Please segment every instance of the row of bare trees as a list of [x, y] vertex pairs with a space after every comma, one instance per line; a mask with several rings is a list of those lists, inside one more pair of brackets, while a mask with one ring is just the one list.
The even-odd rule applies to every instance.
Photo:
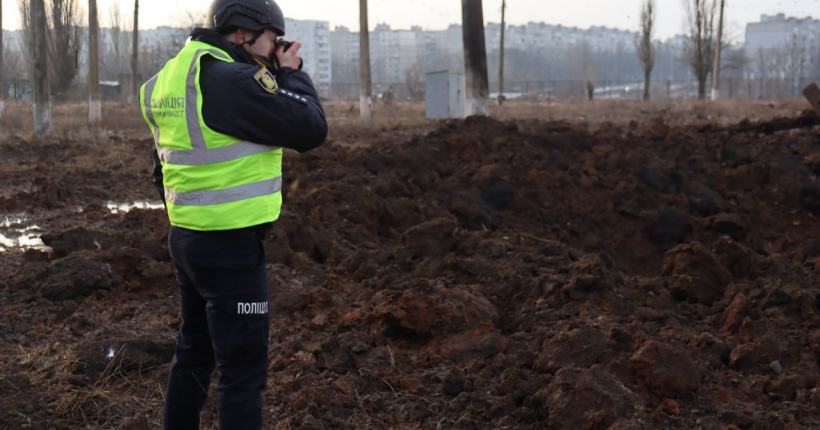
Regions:
[[[29, 76], [33, 87], [35, 135], [42, 136], [50, 134], [50, 99], [66, 100], [80, 71], [81, 63], [80, 56], [85, 43], [86, 27], [88, 31], [88, 76], [89, 120], [95, 122], [101, 119], [100, 95], [99, 28], [96, 0], [89, 0], [88, 27], [78, 0], [17, 0], [22, 25], [20, 45], [14, 53], [0, 36], [0, 87], [5, 93], [4, 72], [10, 69], [19, 74]], [[114, 54], [106, 63], [113, 61], [117, 71], [122, 70], [128, 38], [131, 42], [131, 100], [136, 99], [138, 89], [136, 76], [138, 53], [138, 0], [135, 1], [132, 37], [127, 37], [122, 25], [123, 21], [117, 4], [112, 8], [111, 15], [112, 29], [109, 33]], [[2, 97], [0, 97], [0, 115], [2, 115]]]
[[[713, 0], [682, 0], [686, 13], [686, 43], [685, 50], [686, 60], [698, 82], [698, 97], [702, 99], [706, 97], [706, 82], [713, 69], [715, 58], [715, 49], [720, 49], [718, 45], [720, 41], [715, 42], [715, 13], [717, 9], [717, 2]], [[644, 72], [644, 99], [649, 100], [649, 90], [652, 77], [652, 70], [655, 66], [655, 46], [652, 40], [655, 29], [655, 20], [657, 9], [655, 0], [645, 0], [641, 6], [640, 21], [641, 29], [635, 42], [635, 47]]]
[[716, 46], [715, 41], [715, 17], [717, 9], [717, 3], [712, 0], [684, 0], [687, 27], [686, 36], [686, 54], [688, 62], [698, 83], [698, 95], [700, 99], [705, 99], [707, 80], [712, 71]]
[[[722, 7], [717, 32], [715, 30], [715, 21], [717, 9], [717, 0], [682, 0], [685, 11], [685, 59], [692, 71], [698, 83], [698, 95], [701, 100], [705, 98], [708, 78], [711, 72], [716, 86], [718, 79], [723, 14]], [[652, 41], [655, 29], [657, 9], [655, 0], [644, 0], [640, 14], [640, 32], [635, 44], [637, 53], [643, 69], [645, 78], [644, 93], [644, 99], [649, 99], [651, 78], [656, 58], [656, 49]]]
[[[77, 77], [79, 69], [79, 55], [83, 44], [84, 24], [83, 13], [79, 6], [78, 0], [49, 0], [45, 6], [46, 30], [45, 38], [47, 51], [49, 80], [54, 97], [59, 100], [67, 97], [73, 81]], [[18, 0], [18, 4], [22, 26], [23, 41], [27, 47], [32, 45], [32, 0]], [[31, 63], [31, 49], [19, 49], [26, 64]]]

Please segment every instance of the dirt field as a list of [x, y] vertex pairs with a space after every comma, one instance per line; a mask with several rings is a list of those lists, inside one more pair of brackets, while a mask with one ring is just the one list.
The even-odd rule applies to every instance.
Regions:
[[[750, 123], [801, 116], [804, 101], [769, 102], [670, 103], [605, 102], [544, 105], [510, 103], [489, 118], [427, 123], [421, 105], [378, 106], [373, 124], [359, 124], [355, 104], [329, 103], [331, 140], [309, 154], [286, 153], [284, 213], [267, 239], [271, 300], [270, 376], [264, 413], [268, 429], [806, 429], [820, 426], [820, 288], [814, 278], [820, 269], [820, 135], [815, 128], [768, 133]], [[180, 320], [174, 276], [166, 245], [168, 223], [149, 178], [151, 137], [134, 107], [107, 104], [101, 128], [84, 126], [85, 105], [55, 107], [55, 137], [42, 142], [31, 141], [29, 106], [7, 104], [0, 134], [0, 406], [0, 429], [154, 429], [160, 425], [164, 387]], [[217, 428], [213, 394], [203, 412], [203, 429]]]

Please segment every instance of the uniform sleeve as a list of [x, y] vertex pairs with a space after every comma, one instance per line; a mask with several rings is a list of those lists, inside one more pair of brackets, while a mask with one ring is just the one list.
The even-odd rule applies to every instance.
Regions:
[[328, 129], [324, 110], [311, 80], [305, 72], [291, 69], [282, 70], [277, 74], [278, 90], [274, 93], [269, 92], [254, 76], [260, 70], [260, 66], [226, 62], [211, 59], [203, 61], [200, 83], [202, 94], [202, 113], [205, 124], [215, 131], [257, 143], [288, 148], [304, 153], [319, 146], [327, 139]]

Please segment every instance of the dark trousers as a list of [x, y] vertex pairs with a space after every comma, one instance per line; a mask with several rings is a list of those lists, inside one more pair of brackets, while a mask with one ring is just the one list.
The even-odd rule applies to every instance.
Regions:
[[220, 375], [217, 389], [220, 430], [261, 430], [262, 395], [267, 378], [268, 338], [269, 332], [268, 293], [262, 230], [246, 229], [223, 232], [203, 232], [171, 227], [169, 235], [169, 245], [177, 276], [181, 298], [182, 325], [178, 337], [175, 355], [172, 363], [165, 403], [164, 430], [199, 430], [200, 414], [206, 399], [212, 372], [216, 367]]

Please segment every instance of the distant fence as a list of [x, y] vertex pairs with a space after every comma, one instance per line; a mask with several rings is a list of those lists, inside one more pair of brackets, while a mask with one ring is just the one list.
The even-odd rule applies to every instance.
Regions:
[[[754, 100], [769, 100], [800, 97], [802, 88], [812, 82], [820, 82], [819, 78], [781, 79], [741, 79], [731, 78], [721, 79], [719, 90], [722, 99]], [[554, 80], [552, 81], [507, 81], [504, 85], [504, 93], [508, 99], [532, 100], [531, 101], [559, 99], [588, 99], [588, 81]], [[594, 99], [632, 99], [637, 100], [643, 98], [644, 80], [596, 81], [593, 95]], [[698, 85], [696, 80], [652, 80], [650, 88], [651, 99], [696, 99], [698, 95]], [[401, 83], [383, 83], [373, 84], [373, 97], [380, 98], [392, 91], [393, 97], [398, 100], [424, 100], [424, 83]], [[332, 99], [351, 100], [359, 100], [359, 86], [355, 83], [351, 84], [330, 84], [329, 89], [330, 94], [321, 94]], [[490, 92], [492, 97], [497, 97], [497, 83], [490, 83]], [[707, 82], [706, 97], [711, 96], [711, 79]]]

